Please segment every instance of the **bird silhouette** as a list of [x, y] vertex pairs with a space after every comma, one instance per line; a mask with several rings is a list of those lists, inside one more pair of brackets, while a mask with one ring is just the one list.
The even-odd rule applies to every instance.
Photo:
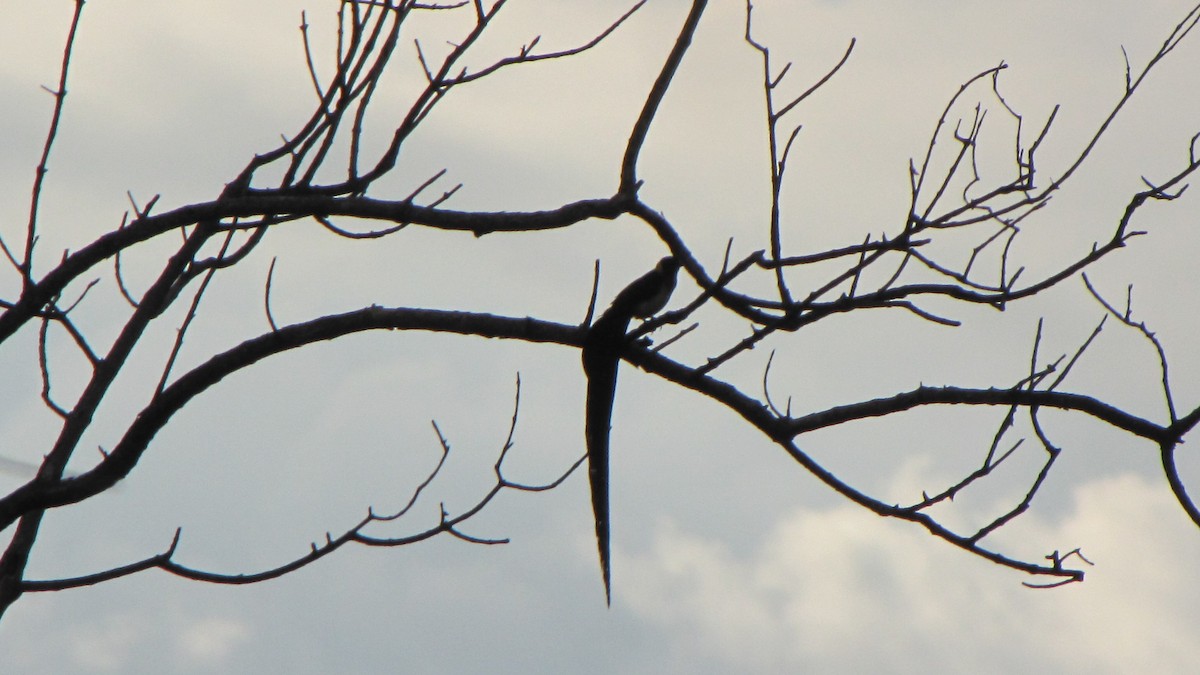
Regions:
[[653, 270], [632, 282], [617, 295], [609, 307], [590, 327], [585, 337], [582, 352], [583, 367], [587, 378], [587, 390], [585, 432], [589, 469], [589, 478], [599, 555], [607, 603], [611, 607], [610, 539], [608, 473], [611, 418], [619, 363], [628, 325], [633, 317], [647, 318], [664, 308], [675, 286], [679, 263], [674, 257], [664, 257]]

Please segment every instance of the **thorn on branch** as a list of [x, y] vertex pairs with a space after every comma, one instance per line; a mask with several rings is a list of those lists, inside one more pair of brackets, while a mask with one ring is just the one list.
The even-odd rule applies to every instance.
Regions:
[[269, 267], [264, 289], [264, 308], [267, 321], [273, 332], [278, 332], [278, 327], [273, 316], [270, 302], [274, 271], [277, 260], [277, 256], [273, 257]]
[[515, 388], [514, 395], [513, 410], [507, 435], [500, 451], [497, 461], [494, 466], [495, 475], [499, 481], [503, 482], [502, 465], [509, 451], [514, 445], [515, 431], [519, 417], [521, 389], [521, 380], [519, 370], [515, 377]]
[[170, 545], [164, 555], [168, 559], [172, 558], [176, 550], [181, 538], [182, 526], [177, 526]]
[[790, 69], [793, 63], [788, 62], [781, 70], [776, 77], [767, 84], [768, 89], [775, 89]]
[[1124, 68], [1125, 90], [1126, 94], [1130, 93], [1133, 87], [1132, 78], [1132, 69], [1128, 53], [1124, 45], [1121, 45], [1120, 48], [1123, 56], [1124, 64]]
[[[429, 187], [438, 180], [444, 176], [447, 172], [447, 168], [443, 168], [420, 185], [407, 196], [404, 201], [409, 203], [413, 203], [419, 194]], [[457, 190], [460, 185], [453, 190]]]
[[469, 543], [488, 545], [500, 545], [510, 543], [509, 538], [495, 539], [490, 539], [477, 537], [468, 535], [454, 527], [450, 526], [446, 531], [455, 537]]
[[775, 354], [775, 350], [772, 350], [764, 369], [762, 380], [762, 386], [764, 398], [768, 408], [776, 417], [785, 418], [790, 417], [790, 405], [791, 399], [789, 396], [786, 412], [780, 411], [773, 401], [769, 389], [769, 375]]
[[652, 353], [658, 353], [662, 351], [672, 344], [680, 340], [690, 333], [698, 329], [699, 323], [694, 323], [682, 329], [673, 336], [654, 345], [650, 350]]
[[438, 438], [440, 444], [443, 450], [443, 456], [449, 455], [450, 450], [450, 446], [448, 441], [442, 433], [436, 421], [437, 420], [431, 420], [431, 424]]
[[338, 236], [354, 240], [364, 240], [375, 239], [385, 237], [395, 233], [407, 227], [409, 222], [401, 222], [392, 226], [378, 230], [372, 230], [364, 232], [354, 232], [338, 227], [327, 216], [319, 215], [312, 215], [313, 219], [315, 220], [326, 229]]
[[528, 56], [541, 39], [541, 35], [537, 35], [527, 44], [522, 46], [519, 52], [522, 59]]
[[1164, 188], [1158, 186], [1152, 183], [1143, 175], [1140, 180], [1149, 188], [1148, 196], [1153, 199], [1165, 201], [1172, 201], [1182, 196], [1188, 187], [1188, 184], [1184, 184], [1174, 193], [1167, 192]]
[[416, 49], [418, 60], [424, 72], [428, 85], [435, 86], [434, 76], [429, 67], [424, 55], [419, 39], [414, 39], [414, 44]]

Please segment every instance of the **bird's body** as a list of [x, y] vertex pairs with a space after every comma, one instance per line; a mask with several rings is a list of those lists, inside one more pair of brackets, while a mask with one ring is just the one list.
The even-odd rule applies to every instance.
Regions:
[[590, 327], [583, 345], [582, 359], [587, 381], [587, 394], [585, 432], [588, 454], [590, 484], [599, 554], [607, 601], [611, 605], [610, 574], [608, 465], [611, 419], [618, 367], [628, 325], [633, 317], [647, 318], [665, 307], [675, 286], [679, 263], [674, 257], [662, 258], [654, 269], [633, 282], [620, 292], [609, 307]]

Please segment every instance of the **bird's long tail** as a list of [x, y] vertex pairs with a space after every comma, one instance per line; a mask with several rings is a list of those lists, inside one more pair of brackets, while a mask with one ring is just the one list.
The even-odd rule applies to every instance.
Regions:
[[611, 606], [610, 524], [609, 519], [609, 442], [611, 419], [618, 369], [620, 347], [627, 321], [616, 321], [614, 325], [606, 325], [603, 317], [593, 328], [583, 351], [583, 361], [587, 379], [587, 394], [585, 432], [588, 455], [589, 477], [598, 549], [607, 602]]

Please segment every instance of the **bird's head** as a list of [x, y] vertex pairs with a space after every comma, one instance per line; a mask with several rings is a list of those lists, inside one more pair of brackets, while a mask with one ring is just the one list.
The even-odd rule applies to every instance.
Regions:
[[680, 267], [680, 263], [678, 259], [673, 256], [666, 256], [658, 262], [655, 269], [661, 274], [669, 276], [673, 276], [677, 272]]

